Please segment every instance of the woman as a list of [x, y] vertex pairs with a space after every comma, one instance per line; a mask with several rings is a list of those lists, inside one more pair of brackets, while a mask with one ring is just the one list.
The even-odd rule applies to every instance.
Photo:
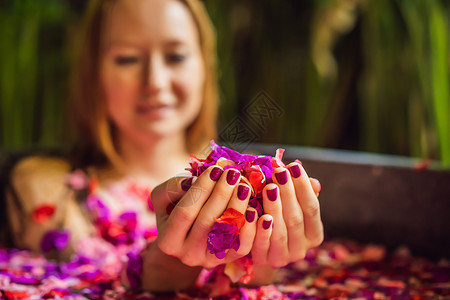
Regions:
[[[316, 193], [311, 182], [300, 164], [296, 163], [275, 170], [272, 184], [266, 186], [263, 194], [266, 213], [257, 220], [253, 208], [247, 208], [250, 187], [240, 181], [240, 174], [232, 169], [224, 170], [218, 166], [211, 167], [195, 180], [185, 176], [177, 176], [186, 166], [190, 154], [205, 148], [205, 143], [215, 136], [215, 122], [218, 96], [215, 72], [215, 42], [213, 29], [202, 4], [196, 0], [105, 0], [91, 2], [88, 12], [84, 38], [76, 73], [74, 95], [70, 112], [74, 119], [77, 141], [71, 163], [53, 158], [33, 157], [22, 160], [13, 171], [8, 203], [10, 221], [16, 245], [39, 251], [61, 258], [67, 258], [81, 247], [86, 239], [95, 236], [116, 246], [122, 254], [143, 244], [151, 236], [149, 228], [156, 224], [159, 236], [138, 255], [129, 255], [130, 261], [125, 280], [133, 287], [154, 291], [168, 291], [191, 287], [202, 268], [211, 268], [251, 253], [257, 267], [264, 271], [255, 283], [270, 282], [272, 269], [303, 258], [307, 249], [321, 243], [323, 236]], [[241, 246], [238, 251], [230, 250], [224, 259], [218, 259], [206, 250], [206, 240], [216, 218], [230, 207], [246, 214], [247, 219], [240, 235]], [[87, 190], [86, 179], [77, 172], [67, 177], [70, 170], [82, 168], [91, 179], [89, 196], [84, 200]], [[155, 215], [141, 197], [162, 182], [151, 194]], [[47, 211], [46, 218], [39, 217], [42, 211]], [[143, 268], [133, 268], [143, 261]]]

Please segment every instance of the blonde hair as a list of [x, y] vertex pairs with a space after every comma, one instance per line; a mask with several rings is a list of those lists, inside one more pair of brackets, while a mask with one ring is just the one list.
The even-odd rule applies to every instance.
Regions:
[[[108, 4], [112, 3], [118, 0], [95, 0], [90, 2], [81, 36], [80, 47], [75, 61], [72, 96], [70, 100], [69, 113], [72, 123], [72, 130], [75, 134], [75, 143], [72, 155], [75, 159], [74, 163], [75, 167], [100, 166], [111, 164], [118, 169], [122, 168], [123, 162], [114, 143], [114, 128], [108, 119], [105, 102], [100, 80], [101, 36], [104, 30]], [[214, 28], [203, 4], [198, 0], [178, 0], [186, 6], [192, 15], [198, 29], [200, 40], [200, 47], [205, 69], [205, 77], [202, 106], [199, 114], [193, 122], [186, 130], [186, 145], [189, 152], [198, 153], [208, 141], [216, 137], [216, 120], [219, 96], [217, 82], [216, 49], [216, 40]]]

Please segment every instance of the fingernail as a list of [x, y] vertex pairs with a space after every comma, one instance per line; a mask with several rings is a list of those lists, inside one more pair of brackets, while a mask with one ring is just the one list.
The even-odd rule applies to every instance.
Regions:
[[287, 183], [288, 177], [287, 179], [287, 174], [286, 170], [283, 171], [275, 174], [275, 178], [276, 177], [278, 183], [283, 185], [283, 184]]
[[220, 177], [223, 172], [223, 170], [222, 169], [218, 167], [214, 167], [210, 173], [210, 179], [214, 181], [217, 181]]
[[277, 189], [276, 187], [272, 189], [266, 191], [268, 199], [271, 201], [275, 201], [277, 198]]
[[249, 187], [248, 187], [244, 185], [239, 185], [237, 194], [239, 199], [241, 200], [245, 200], [247, 197], [249, 193]]
[[240, 176], [240, 172], [232, 169], [228, 172], [227, 177], [227, 182], [229, 185], [233, 185], [236, 184]]
[[273, 220], [264, 220], [262, 225], [264, 229], [269, 229], [271, 225], [272, 221]]
[[192, 185], [193, 181], [193, 177], [188, 178], [184, 179], [181, 183], [181, 187], [183, 191], [188, 191], [189, 189]]
[[289, 168], [290, 174], [291, 174], [293, 178], [297, 178], [300, 177], [301, 173], [301, 171], [299, 165], [294, 165]]
[[246, 213], [246, 218], [247, 222], [251, 223], [252, 222], [254, 221], [255, 217], [255, 211], [251, 210], [247, 210]]

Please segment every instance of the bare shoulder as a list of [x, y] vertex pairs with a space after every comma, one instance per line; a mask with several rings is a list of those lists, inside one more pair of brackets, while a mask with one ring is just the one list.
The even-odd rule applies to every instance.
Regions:
[[[13, 169], [11, 173], [11, 184], [21, 202], [33, 205], [40, 203], [53, 203], [59, 200], [68, 190], [66, 184], [66, 177], [70, 169], [70, 164], [63, 159], [54, 157], [36, 156], [30, 156], [19, 161]], [[25, 211], [28, 205], [25, 205]]]

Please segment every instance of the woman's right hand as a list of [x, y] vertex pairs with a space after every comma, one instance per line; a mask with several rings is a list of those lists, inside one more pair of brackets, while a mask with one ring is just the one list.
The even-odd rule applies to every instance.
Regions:
[[[200, 175], [192, 185], [192, 177], [183, 179], [178, 177], [173, 178], [165, 182], [154, 189], [151, 196], [157, 219], [158, 237], [155, 242], [161, 251], [170, 256], [177, 258], [184, 264], [188, 266], [199, 266], [209, 269], [221, 264], [233, 261], [248, 254], [251, 250], [256, 232], [256, 211], [251, 208], [247, 209], [250, 192], [249, 186], [240, 182], [240, 173], [232, 168], [225, 171], [218, 166], [211, 166]], [[216, 222], [216, 218], [220, 217], [227, 208], [233, 208], [246, 216], [246, 221], [239, 234], [240, 246], [237, 251], [230, 249], [224, 259], [219, 259], [208, 251], [207, 246], [208, 234]]]

